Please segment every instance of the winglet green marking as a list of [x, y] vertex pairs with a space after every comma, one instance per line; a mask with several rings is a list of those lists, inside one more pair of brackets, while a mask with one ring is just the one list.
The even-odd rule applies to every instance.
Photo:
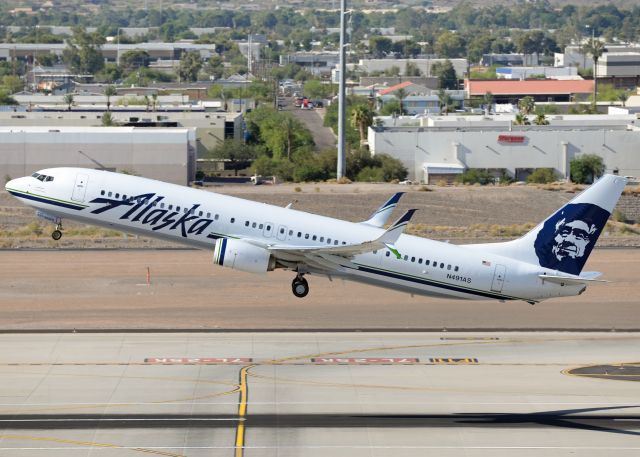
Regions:
[[386, 247], [395, 255], [397, 259], [401, 259], [401, 255], [400, 253], [393, 245], [389, 244], [385, 244]]

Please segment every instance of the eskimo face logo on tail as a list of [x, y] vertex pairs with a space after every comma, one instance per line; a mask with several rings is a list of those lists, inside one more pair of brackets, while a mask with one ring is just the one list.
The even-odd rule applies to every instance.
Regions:
[[[91, 211], [95, 215], [123, 207], [128, 210], [118, 218], [122, 220], [127, 220], [149, 226], [154, 231], [163, 229], [172, 230], [179, 230], [181, 236], [186, 238], [190, 235], [201, 235], [213, 223], [212, 219], [200, 217], [195, 215], [197, 209], [201, 206], [195, 203], [186, 211], [179, 212], [164, 208], [164, 203], [159, 207], [164, 197], [151, 193], [147, 193], [122, 200], [99, 197], [90, 202], [104, 205]], [[209, 233], [206, 237], [214, 239], [219, 237]]]
[[596, 205], [583, 203], [577, 204], [568, 204], [546, 221], [537, 236], [534, 245], [535, 250], [540, 266], [569, 273], [578, 275], [582, 269], [602, 230], [610, 213]]

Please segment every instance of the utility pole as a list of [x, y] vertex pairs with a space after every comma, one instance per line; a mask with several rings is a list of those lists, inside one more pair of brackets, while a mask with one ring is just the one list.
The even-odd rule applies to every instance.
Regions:
[[338, 139], [337, 170], [337, 180], [345, 176], [346, 163], [345, 148], [345, 131], [346, 99], [345, 95], [346, 65], [346, 23], [345, 19], [346, 11], [346, 0], [341, 0], [340, 9], [340, 45], [339, 78], [339, 89], [338, 102], [339, 106], [338, 119]]

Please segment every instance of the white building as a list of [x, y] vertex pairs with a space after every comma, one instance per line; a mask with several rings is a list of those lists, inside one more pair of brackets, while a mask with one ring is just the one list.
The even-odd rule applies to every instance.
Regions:
[[583, 154], [595, 154], [603, 157], [607, 172], [628, 176], [640, 176], [640, 156], [637, 151], [640, 140], [640, 128], [635, 126], [636, 116], [550, 116], [551, 126], [517, 126], [513, 124], [513, 116], [502, 116], [488, 117], [480, 116], [466, 117], [449, 116], [414, 119], [420, 125], [389, 127], [374, 127], [369, 129], [368, 143], [373, 154], [384, 153], [401, 160], [409, 171], [409, 179], [434, 183], [433, 170], [449, 167], [459, 173], [470, 168], [502, 170], [518, 180], [524, 180], [535, 168], [552, 168], [562, 177], [569, 178], [571, 160]]
[[447, 60], [451, 62], [456, 72], [458, 78], [462, 78], [467, 71], [468, 67], [468, 59], [360, 59], [357, 64], [348, 64], [346, 68], [350, 71], [357, 70], [369, 73], [378, 72], [383, 72], [391, 69], [395, 67], [399, 68], [401, 76], [404, 74], [408, 62], [416, 66], [424, 76], [432, 76], [432, 68], [435, 63], [443, 63]]
[[496, 69], [496, 75], [498, 79], [516, 79], [521, 80], [537, 76], [543, 76], [548, 79], [565, 79], [573, 77], [579, 78], [576, 67], [553, 67], [537, 66], [535, 67], [500, 67]]

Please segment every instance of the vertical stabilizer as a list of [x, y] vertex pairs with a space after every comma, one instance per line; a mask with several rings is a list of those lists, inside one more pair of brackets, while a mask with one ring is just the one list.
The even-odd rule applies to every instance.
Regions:
[[627, 182], [623, 177], [612, 175], [605, 175], [599, 180], [521, 238], [505, 243], [474, 245], [472, 247], [541, 266], [547, 268], [575, 275], [579, 275], [617, 202]]

